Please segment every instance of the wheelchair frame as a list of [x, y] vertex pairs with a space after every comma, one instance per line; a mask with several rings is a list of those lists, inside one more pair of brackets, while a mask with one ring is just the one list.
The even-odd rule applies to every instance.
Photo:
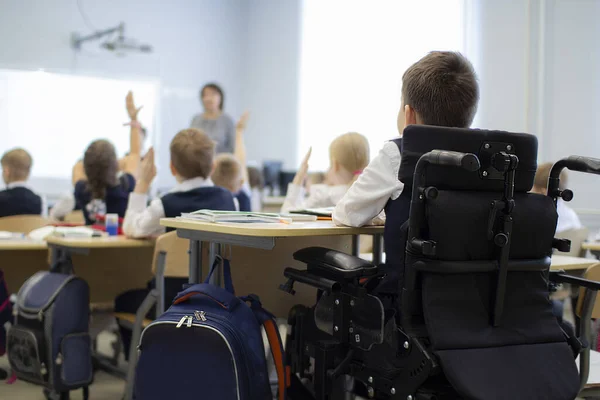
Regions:
[[[422, 327], [414, 326], [408, 316], [411, 305], [410, 298], [402, 298], [402, 326], [397, 330], [394, 324], [395, 341], [399, 344], [392, 354], [393, 359], [402, 361], [401, 368], [383, 373], [368, 364], [370, 347], [382, 343], [386, 328], [383, 322], [371, 343], [365, 343], [365, 337], [356, 332], [360, 330], [355, 321], [358, 305], [364, 303], [379, 277], [376, 266], [355, 266], [345, 269], [323, 262], [323, 258], [307, 256], [302, 250], [293, 257], [308, 264], [306, 270], [287, 268], [283, 275], [289, 279], [280, 289], [292, 294], [294, 282], [300, 282], [317, 288], [319, 301], [325, 296], [331, 296], [333, 319], [325, 329], [316, 323], [315, 307], [295, 306], [290, 313], [288, 322], [292, 327], [286, 351], [292, 374], [291, 398], [296, 399], [330, 400], [352, 398], [356, 381], [360, 381], [366, 389], [365, 397], [380, 399], [424, 400], [457, 398], [452, 388], [443, 380], [429, 391], [421, 387], [424, 382], [440, 373], [441, 369], [435, 357], [429, 352], [427, 334]], [[423, 187], [420, 181], [425, 169], [429, 164], [461, 168], [471, 172], [478, 171], [482, 179], [504, 179], [503, 199], [494, 201], [491, 206], [489, 236], [499, 249], [495, 299], [490, 323], [497, 327], [502, 316], [509, 257], [515, 175], [518, 159], [509, 146], [494, 143], [485, 145], [479, 154], [434, 150], [421, 156], [415, 167], [406, 252], [426, 256], [435, 256], [436, 242], [422, 239], [421, 228], [423, 224], [425, 200], [437, 197], [436, 187]], [[562, 271], [551, 271], [549, 275], [550, 281], [556, 283], [570, 283], [586, 287], [580, 324], [582, 352], [580, 358], [580, 389], [584, 389], [589, 373], [589, 343], [591, 315], [600, 283], [567, 275]], [[573, 197], [571, 190], [559, 190], [559, 173], [565, 168], [575, 171], [600, 174], [600, 160], [573, 156], [555, 163], [549, 178], [548, 194], [556, 204], [558, 197], [569, 202]], [[418, 261], [412, 269], [406, 269], [404, 288], [416, 288]], [[569, 251], [570, 241], [555, 238], [552, 246], [560, 251]], [[312, 394], [300, 380], [312, 377]], [[500, 212], [500, 229], [494, 232], [493, 224]]]

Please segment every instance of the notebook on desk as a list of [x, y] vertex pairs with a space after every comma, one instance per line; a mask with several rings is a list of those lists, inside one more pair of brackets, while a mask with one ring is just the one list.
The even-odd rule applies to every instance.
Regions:
[[251, 212], [229, 211], [201, 210], [190, 213], [182, 213], [180, 218], [194, 220], [216, 223], [287, 223], [303, 221], [314, 221], [318, 218], [312, 215], [288, 214], [265, 213]]
[[313, 215], [321, 219], [331, 219], [334, 207], [325, 207], [321, 208], [313, 208], [293, 210], [290, 211], [291, 214], [296, 214]]

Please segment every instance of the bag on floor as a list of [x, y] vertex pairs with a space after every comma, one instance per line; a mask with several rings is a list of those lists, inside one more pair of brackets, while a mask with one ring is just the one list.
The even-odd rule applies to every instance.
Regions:
[[19, 291], [17, 303], [15, 307], [15, 322], [9, 331], [7, 341], [8, 358], [11, 366], [17, 377], [25, 381], [43, 386], [51, 392], [66, 393], [73, 389], [84, 388], [85, 394], [93, 378], [91, 354], [91, 343], [89, 333], [89, 287], [85, 281], [73, 275], [44, 271], [40, 271], [27, 280]]
[[[262, 308], [257, 296], [236, 297], [233, 290], [229, 262], [218, 257], [204, 283], [192, 285], [177, 295], [171, 307], [143, 331], [138, 349], [140, 353], [135, 382], [135, 399], [154, 400], [173, 398], [200, 398], [226, 400], [272, 400], [273, 396], [270, 385], [261, 330], [262, 325], [267, 334], [277, 370], [279, 399], [284, 400], [288, 380], [285, 366], [283, 349], [274, 317]], [[222, 261], [225, 289], [208, 283], [220, 261]]]

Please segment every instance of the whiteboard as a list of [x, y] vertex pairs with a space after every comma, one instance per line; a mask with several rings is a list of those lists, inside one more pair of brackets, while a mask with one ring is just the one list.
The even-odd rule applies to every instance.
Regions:
[[132, 81], [50, 73], [39, 71], [0, 70], [0, 154], [14, 147], [22, 147], [29, 151], [34, 159], [31, 178], [43, 193], [44, 181], [70, 181], [72, 168], [75, 162], [83, 157], [83, 153], [90, 142], [97, 139], [109, 139], [115, 146], [119, 156], [123, 156], [129, 149], [129, 128], [122, 125], [129, 120], [125, 108], [125, 96], [130, 89], [134, 92], [136, 104], [144, 106], [139, 117], [142, 124], [149, 131], [144, 146], [150, 146], [154, 129], [159, 87], [157, 82], [147, 81]]

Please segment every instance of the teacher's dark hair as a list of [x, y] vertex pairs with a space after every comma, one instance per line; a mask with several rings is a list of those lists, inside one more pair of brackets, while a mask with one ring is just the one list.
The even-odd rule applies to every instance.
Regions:
[[223, 110], [224, 102], [224, 95], [223, 91], [220, 86], [215, 83], [209, 83], [205, 85], [201, 88], [200, 95], [200, 99], [201, 101], [205, 90], [206, 89], [210, 89], [214, 90], [220, 94], [221, 100], [219, 105], [219, 109], [222, 111]]

